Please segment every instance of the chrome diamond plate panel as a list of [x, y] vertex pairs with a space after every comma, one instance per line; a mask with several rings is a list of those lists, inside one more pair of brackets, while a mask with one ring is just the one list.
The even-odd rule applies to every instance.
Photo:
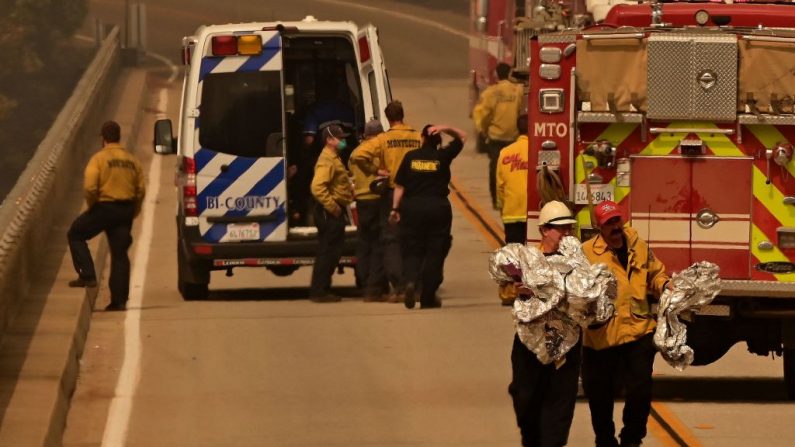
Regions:
[[678, 119], [724, 121], [732, 121], [736, 117], [737, 61], [737, 41], [735, 35], [709, 34], [695, 34], [655, 33], [648, 37], [648, 93], [649, 103], [647, 116], [651, 119], [668, 120]]

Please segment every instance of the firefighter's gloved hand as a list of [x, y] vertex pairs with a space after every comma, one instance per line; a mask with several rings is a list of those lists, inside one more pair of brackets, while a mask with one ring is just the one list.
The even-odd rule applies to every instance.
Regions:
[[400, 214], [398, 210], [392, 210], [389, 215], [388, 219], [388, 223], [392, 225], [395, 225], [399, 223], [400, 219]]

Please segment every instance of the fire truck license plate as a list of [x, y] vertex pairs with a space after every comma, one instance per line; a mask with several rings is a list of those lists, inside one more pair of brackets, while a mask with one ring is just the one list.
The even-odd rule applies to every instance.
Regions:
[[[614, 184], [591, 184], [590, 187], [594, 205], [595, 204], [607, 200], [614, 201]], [[587, 190], [585, 184], [577, 184], [575, 191], [575, 204], [588, 204]]]
[[260, 234], [259, 223], [253, 222], [252, 223], [240, 224], [227, 224], [227, 240], [234, 242], [241, 241], [260, 240]]

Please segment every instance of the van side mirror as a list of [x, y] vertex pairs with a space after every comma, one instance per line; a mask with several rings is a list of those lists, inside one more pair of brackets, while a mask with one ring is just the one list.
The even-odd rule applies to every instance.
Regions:
[[156, 120], [154, 127], [154, 152], [163, 155], [172, 154], [176, 153], [176, 140], [173, 135], [172, 125], [171, 120], [167, 119]]

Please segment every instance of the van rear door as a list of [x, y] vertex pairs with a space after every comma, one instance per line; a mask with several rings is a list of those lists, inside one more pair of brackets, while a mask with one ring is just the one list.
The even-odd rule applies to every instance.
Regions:
[[372, 101], [373, 117], [381, 120], [386, 126], [386, 119], [381, 116], [383, 110], [391, 99], [391, 93], [384, 58], [379, 45], [377, 28], [370, 23], [360, 30], [358, 36], [359, 56], [361, 65], [363, 70], [367, 76]]
[[[282, 39], [277, 31], [256, 31], [256, 32], [209, 36], [201, 63], [197, 95], [200, 99], [194, 139], [197, 149], [195, 153], [197, 196], [200, 234], [208, 242], [284, 241], [287, 237], [285, 168]], [[242, 47], [243, 36], [261, 36], [261, 50]], [[231, 45], [229, 38], [237, 42], [237, 51], [222, 46], [218, 41]]]

